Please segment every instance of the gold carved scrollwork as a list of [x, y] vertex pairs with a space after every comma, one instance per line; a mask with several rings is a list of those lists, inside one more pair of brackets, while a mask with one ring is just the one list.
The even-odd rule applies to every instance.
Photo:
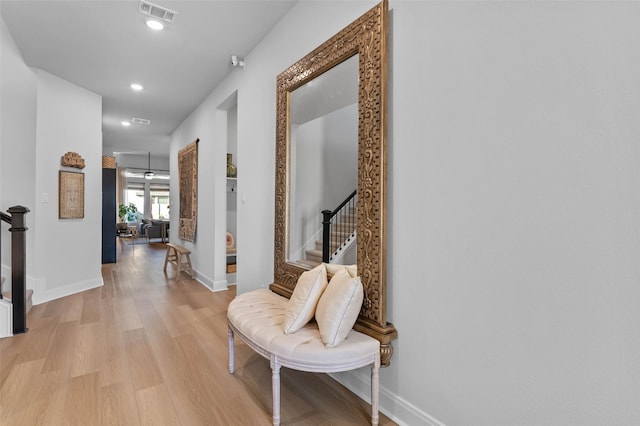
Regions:
[[380, 340], [382, 365], [388, 365], [392, 354], [391, 341], [397, 337], [397, 332], [386, 317], [386, 141], [387, 69], [387, 25], [388, 1], [384, 0], [306, 56], [280, 74], [277, 79], [275, 221], [274, 283], [270, 286], [272, 290], [287, 297], [291, 295], [299, 277], [305, 270], [286, 261], [288, 234], [287, 226], [289, 178], [289, 96], [292, 91], [356, 54], [359, 54], [358, 121], [358, 144], [357, 267], [365, 292], [365, 299], [355, 329]]

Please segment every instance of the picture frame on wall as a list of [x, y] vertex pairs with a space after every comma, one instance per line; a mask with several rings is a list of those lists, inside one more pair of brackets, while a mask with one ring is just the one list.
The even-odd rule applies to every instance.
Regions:
[[59, 171], [59, 219], [73, 219], [84, 218], [84, 174], [80, 173], [64, 171]]

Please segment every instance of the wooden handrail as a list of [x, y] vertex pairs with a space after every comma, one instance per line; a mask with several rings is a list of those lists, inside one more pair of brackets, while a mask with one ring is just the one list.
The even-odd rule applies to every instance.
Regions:
[[1, 220], [9, 224], [11, 224], [11, 216], [3, 212], [0, 212], [0, 220]]
[[331, 216], [330, 218], [334, 217], [337, 213], [345, 207], [347, 203], [349, 203], [357, 194], [357, 190], [355, 190], [337, 207], [331, 212]]
[[[334, 246], [340, 246], [344, 244], [345, 240], [340, 241], [337, 237], [331, 242], [331, 229], [335, 224], [333, 221], [334, 217], [341, 213], [341, 218], [344, 218], [346, 209], [354, 206], [357, 193], [357, 188], [337, 207], [333, 211], [329, 210], [322, 210], [323, 220], [323, 250], [322, 257], [324, 263], [329, 263], [333, 252], [335, 251]], [[340, 221], [340, 227], [343, 233], [351, 234], [355, 228], [355, 220]]]

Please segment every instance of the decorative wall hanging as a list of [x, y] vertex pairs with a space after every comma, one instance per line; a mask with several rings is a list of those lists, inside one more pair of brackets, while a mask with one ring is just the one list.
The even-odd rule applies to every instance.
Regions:
[[115, 157], [111, 156], [102, 156], [102, 168], [112, 169], [116, 169], [116, 161]]
[[197, 218], [197, 203], [198, 189], [197, 185], [198, 169], [198, 152], [197, 148], [199, 139], [196, 140], [179, 151], [178, 156], [179, 190], [180, 209], [179, 222], [179, 229], [178, 236], [180, 239], [193, 242], [195, 237]]
[[81, 169], [85, 169], [85, 161], [79, 153], [73, 152], [67, 152], [61, 159], [61, 165], [63, 166], [76, 168]]
[[71, 219], [84, 218], [84, 174], [80, 173], [63, 171], [59, 171], [59, 219]]

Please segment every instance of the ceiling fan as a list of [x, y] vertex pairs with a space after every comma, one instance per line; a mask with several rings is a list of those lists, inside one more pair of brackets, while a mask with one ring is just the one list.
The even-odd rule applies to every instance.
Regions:
[[148, 169], [145, 173], [144, 171], [144, 179], [154, 179], [152, 178], [156, 175], [155, 174], [150, 168], [150, 153], [149, 151], [148, 158]]
[[[168, 170], [160, 170], [152, 171], [150, 167], [150, 151], [148, 154], [149, 161], [147, 170], [141, 169], [131, 168], [127, 168], [124, 175], [128, 178], [142, 179], [143, 178], [146, 180], [169, 180], [170, 178]], [[125, 153], [121, 152], [120, 154], [141, 154], [138, 152], [131, 152]]]

